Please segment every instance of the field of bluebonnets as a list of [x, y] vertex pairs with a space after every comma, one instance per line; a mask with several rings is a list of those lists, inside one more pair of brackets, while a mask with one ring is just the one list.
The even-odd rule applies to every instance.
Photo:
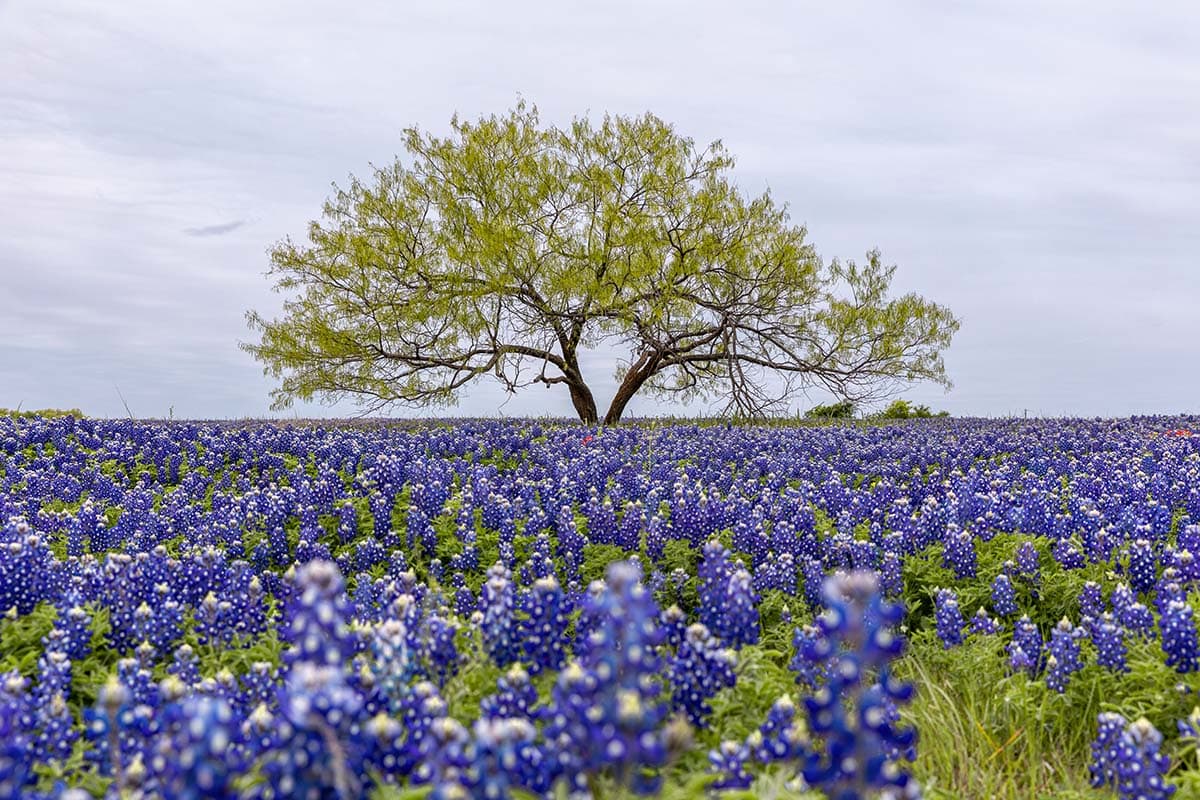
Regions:
[[1101, 420], [932, 420], [893, 425], [816, 427], [638, 424], [601, 429], [538, 421], [307, 425], [151, 423], [64, 418], [0, 419], [0, 797], [446, 797], [748, 797], [1200, 797], [1200, 683], [1195, 606], [1200, 570], [1200, 441], [1193, 418]]

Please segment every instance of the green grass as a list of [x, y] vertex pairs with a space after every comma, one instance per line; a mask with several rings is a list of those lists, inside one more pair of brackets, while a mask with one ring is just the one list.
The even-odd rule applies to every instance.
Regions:
[[962, 646], [946, 652], [935, 636], [920, 636], [898, 666], [898, 673], [918, 685], [918, 694], [903, 716], [919, 730], [918, 758], [913, 769], [928, 798], [1076, 798], [1105, 796], [1090, 788], [1087, 771], [1092, 726], [1085, 722], [1099, 698], [1089, 697], [1083, 706], [1068, 707], [1076, 699], [1057, 696], [1040, 681], [1031, 681], [1023, 675], [1008, 675], [996, 637], [973, 637]]

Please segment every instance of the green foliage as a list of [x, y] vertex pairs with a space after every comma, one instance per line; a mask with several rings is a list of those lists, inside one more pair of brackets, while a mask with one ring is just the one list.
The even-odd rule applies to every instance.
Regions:
[[1051, 557], [1049, 544], [1043, 537], [1027, 537], [1016, 534], [1001, 534], [986, 542], [976, 541], [977, 577], [968, 581], [956, 578], [954, 572], [942, 565], [942, 545], [934, 545], [923, 552], [905, 559], [903, 597], [908, 613], [906, 623], [913, 630], [934, 627], [933, 604], [937, 588], [954, 588], [960, 607], [968, 617], [980, 607], [991, 608], [991, 583], [1003, 570], [1003, 562], [1013, 560], [1020, 544], [1027, 540], [1033, 543], [1039, 554], [1041, 577], [1036, 598], [1030, 587], [1019, 581], [1015, 582], [1019, 607], [1045, 632], [1064, 617], [1078, 619], [1078, 598], [1084, 584], [1093, 581], [1109, 586], [1113, 585], [1106, 566], [1091, 564], [1080, 570], [1067, 570]]
[[785, 207], [767, 193], [747, 197], [732, 178], [733, 156], [717, 141], [701, 147], [656, 116], [606, 116], [597, 123], [580, 118], [563, 127], [545, 126], [535, 108], [521, 103], [507, 113], [470, 121], [454, 118], [447, 138], [410, 128], [403, 133], [404, 157], [340, 188], [325, 203], [322, 219], [310, 223], [307, 242], [281, 241], [271, 249], [271, 275], [286, 298], [278, 320], [249, 311], [248, 322], [261, 338], [243, 345], [279, 383], [272, 395], [275, 409], [316, 397], [357, 400], [372, 410], [399, 403], [417, 406], [449, 406], [466, 383], [489, 374], [511, 391], [537, 384], [564, 384], [582, 421], [601, 419], [579, 351], [614, 342], [629, 352], [617, 374], [618, 390], [603, 420], [614, 424], [634, 395], [645, 392], [684, 399], [704, 397], [728, 401], [728, 413], [758, 418], [809, 385], [845, 396], [868, 396], [884, 382], [930, 380], [948, 385], [941, 356], [959, 325], [948, 309], [913, 294], [889, 296], [894, 269], [872, 250], [863, 263], [821, 260]]
[[443, 689], [442, 694], [447, 703], [449, 715], [467, 725], [478, 717], [480, 712], [480, 701], [497, 691], [497, 682], [503, 673], [485, 654], [478, 636], [462, 630], [459, 637], [460, 651], [467, 654], [459, 670]]
[[52, 409], [52, 408], [33, 410], [27, 410], [0, 408], [0, 417], [4, 417], [24, 419], [30, 419], [39, 417], [46, 418], [70, 417], [83, 418], [84, 414], [78, 409]]
[[[1039, 797], [1092, 797], [1086, 771], [1088, 742], [1094, 733], [1095, 714], [1085, 707], [1072, 710], [1067, 704], [1072, 701], [1049, 690], [1043, 682], [1008, 674], [1000, 642], [996, 637], [971, 637], [960, 647], [946, 651], [931, 630], [913, 637], [909, 654], [898, 663], [897, 674], [918, 684], [917, 698], [902, 714], [921, 732], [914, 772], [929, 798], [983, 797], [1020, 799]], [[1072, 690], [1084, 688], [1073, 679]], [[1068, 719], [1072, 727], [1059, 727]]]
[[690, 576], [696, 575], [701, 555], [699, 551], [693, 547], [690, 541], [685, 539], [672, 539], [664, 545], [661, 561], [662, 569], [669, 574], [677, 569], [685, 572]]
[[17, 669], [26, 677], [34, 674], [37, 661], [43, 651], [42, 640], [53, 627], [57, 612], [52, 604], [42, 603], [30, 613], [19, 617], [15, 615], [0, 617], [0, 672]]
[[808, 419], [853, 419], [857, 407], [852, 401], [844, 400], [837, 403], [818, 405], [805, 412], [804, 417]]
[[580, 576], [585, 587], [593, 581], [603, 579], [609, 564], [627, 558], [628, 554], [620, 547], [613, 545], [590, 543], [583, 546], [583, 561], [580, 568]]
[[875, 419], [885, 420], [923, 419], [937, 417], [948, 417], [950, 412], [944, 411], [934, 412], [926, 405], [915, 405], [905, 400], [895, 400], [884, 409], [871, 416]]

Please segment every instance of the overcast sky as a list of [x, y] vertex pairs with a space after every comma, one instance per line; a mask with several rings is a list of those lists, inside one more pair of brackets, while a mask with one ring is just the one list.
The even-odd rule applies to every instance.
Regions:
[[[738, 184], [786, 200], [823, 257], [857, 258], [874, 246], [899, 267], [896, 284], [951, 306], [963, 324], [945, 360], [955, 388], [916, 387], [906, 396], [958, 414], [1107, 414], [1200, 411], [1200, 6], [1182, 2], [976, 3], [482, 2], [227, 2], [0, 0], [0, 407], [78, 407], [93, 415], [124, 415], [116, 386], [138, 416], [224, 417], [266, 414], [270, 382], [236, 343], [248, 337], [243, 311], [279, 308], [266, 276], [266, 248], [285, 235], [301, 235], [334, 182], [393, 159], [405, 125], [444, 132], [451, 117], [503, 112], [524, 96], [555, 124], [580, 114], [653, 112], [700, 142], [720, 138], [737, 157]], [[569, 414], [567, 393], [538, 388], [508, 400], [493, 384], [464, 395], [458, 414]], [[596, 353], [588, 363], [602, 406], [612, 394], [612, 353]], [[632, 413], [670, 411], [654, 401], [640, 401]], [[312, 407], [298, 413], [339, 414], [353, 409]]]

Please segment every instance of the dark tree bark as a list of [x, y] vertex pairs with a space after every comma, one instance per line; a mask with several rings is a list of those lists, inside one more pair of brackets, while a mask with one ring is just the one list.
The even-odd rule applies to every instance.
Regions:
[[604, 424], [609, 425], [616, 424], [622, 416], [627, 405], [657, 369], [661, 361], [658, 355], [643, 354], [627, 372], [614, 397], [605, 416]]
[[[597, 407], [590, 389], [583, 383], [569, 383], [569, 389], [573, 405], [582, 422], [586, 424], [595, 424], [598, 420], [598, 414]], [[607, 418], [605, 424], [609, 424]]]

